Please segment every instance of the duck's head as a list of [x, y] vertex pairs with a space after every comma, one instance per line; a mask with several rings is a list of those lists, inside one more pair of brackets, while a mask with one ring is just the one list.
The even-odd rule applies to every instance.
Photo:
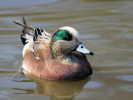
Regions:
[[64, 26], [64, 27], [59, 28], [53, 35], [51, 40], [50, 47], [51, 52], [53, 53], [53, 52], [57, 54], [57, 55], [60, 54], [67, 54], [72, 52], [75, 51], [81, 52], [81, 53], [93, 55], [93, 53], [87, 49], [85, 47], [79, 40], [79, 35], [78, 31], [73, 28], [68, 26]]

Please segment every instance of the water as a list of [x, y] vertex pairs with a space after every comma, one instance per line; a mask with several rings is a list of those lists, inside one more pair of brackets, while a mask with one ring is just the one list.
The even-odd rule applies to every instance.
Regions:
[[[133, 1], [131, 0], [59, 0], [61, 1], [51, 0], [43, 1], [39, 0], [36, 3], [36, 0], [27, 0], [29, 1], [21, 0], [12, 0], [12, 2], [8, 0], [3, 1], [1, 0], [0, 3], [0, 100], [25, 100], [23, 99], [32, 100], [36, 100], [34, 99], [43, 100], [41, 99], [48, 100], [84, 100], [132, 100], [133, 98], [133, 47], [132, 49], [133, 43]], [[13, 77], [18, 71], [19, 67], [22, 62], [22, 49], [23, 47], [19, 35], [21, 31], [21, 27], [13, 24], [11, 20], [16, 20], [21, 21], [22, 16], [25, 16], [26, 20], [34, 27], [39, 27], [44, 29], [51, 33], [60, 27], [68, 25], [73, 27], [79, 31], [83, 42], [86, 47], [95, 53], [94, 57], [88, 56], [88, 58], [94, 71], [93, 76], [89, 79], [79, 81], [69, 82], [53, 82], [44, 80], [40, 80], [36, 77], [28, 75], [26, 76], [19, 74], [14, 78]]]

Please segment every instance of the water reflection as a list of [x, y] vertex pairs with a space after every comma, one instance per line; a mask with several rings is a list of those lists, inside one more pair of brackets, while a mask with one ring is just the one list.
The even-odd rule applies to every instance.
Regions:
[[47, 96], [49, 96], [51, 100], [55, 100], [58, 99], [62, 100], [66, 99], [69, 100], [73, 100], [74, 97], [80, 93], [85, 85], [90, 79], [91, 78], [83, 79], [85, 80], [76, 81], [62, 82], [52, 81], [44, 80], [30, 74], [26, 73], [26, 76], [32, 80], [36, 83], [36, 93], [40, 95]]

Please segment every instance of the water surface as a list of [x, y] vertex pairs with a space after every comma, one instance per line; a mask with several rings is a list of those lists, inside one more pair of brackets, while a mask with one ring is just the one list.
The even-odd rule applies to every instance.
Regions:
[[[43, 100], [67, 100], [65, 99], [72, 100], [132, 100], [133, 98], [133, 47], [133, 0], [58, 0], [60, 1], [52, 0], [45, 0], [45, 2], [40, 0], [27, 0], [29, 1], [21, 0], [11, 0], [13, 1], [5, 0], [0, 2], [0, 100], [36, 100], [34, 99]], [[36, 77], [31, 76], [29, 75], [25, 76], [21, 74], [17, 74], [16, 78], [12, 78], [18, 71], [19, 67], [22, 62], [22, 50], [23, 46], [20, 40], [21, 27], [13, 24], [11, 20], [16, 20], [21, 21], [22, 16], [26, 16], [25, 17], [31, 26], [35, 27], [39, 27], [44, 29], [51, 33], [52, 33], [57, 29], [62, 26], [69, 26], [73, 27], [79, 31], [81, 35], [81, 38], [86, 47], [95, 53], [95, 57], [87, 56], [92, 66], [94, 73], [91, 78], [79, 81], [69, 82], [53, 82], [44, 80], [40, 80]]]

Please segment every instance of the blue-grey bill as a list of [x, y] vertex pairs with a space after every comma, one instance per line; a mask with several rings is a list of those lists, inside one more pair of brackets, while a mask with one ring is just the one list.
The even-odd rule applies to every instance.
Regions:
[[80, 43], [76, 50], [77, 51], [85, 54], [94, 55], [94, 53], [89, 50], [81, 43], [81, 45]]

